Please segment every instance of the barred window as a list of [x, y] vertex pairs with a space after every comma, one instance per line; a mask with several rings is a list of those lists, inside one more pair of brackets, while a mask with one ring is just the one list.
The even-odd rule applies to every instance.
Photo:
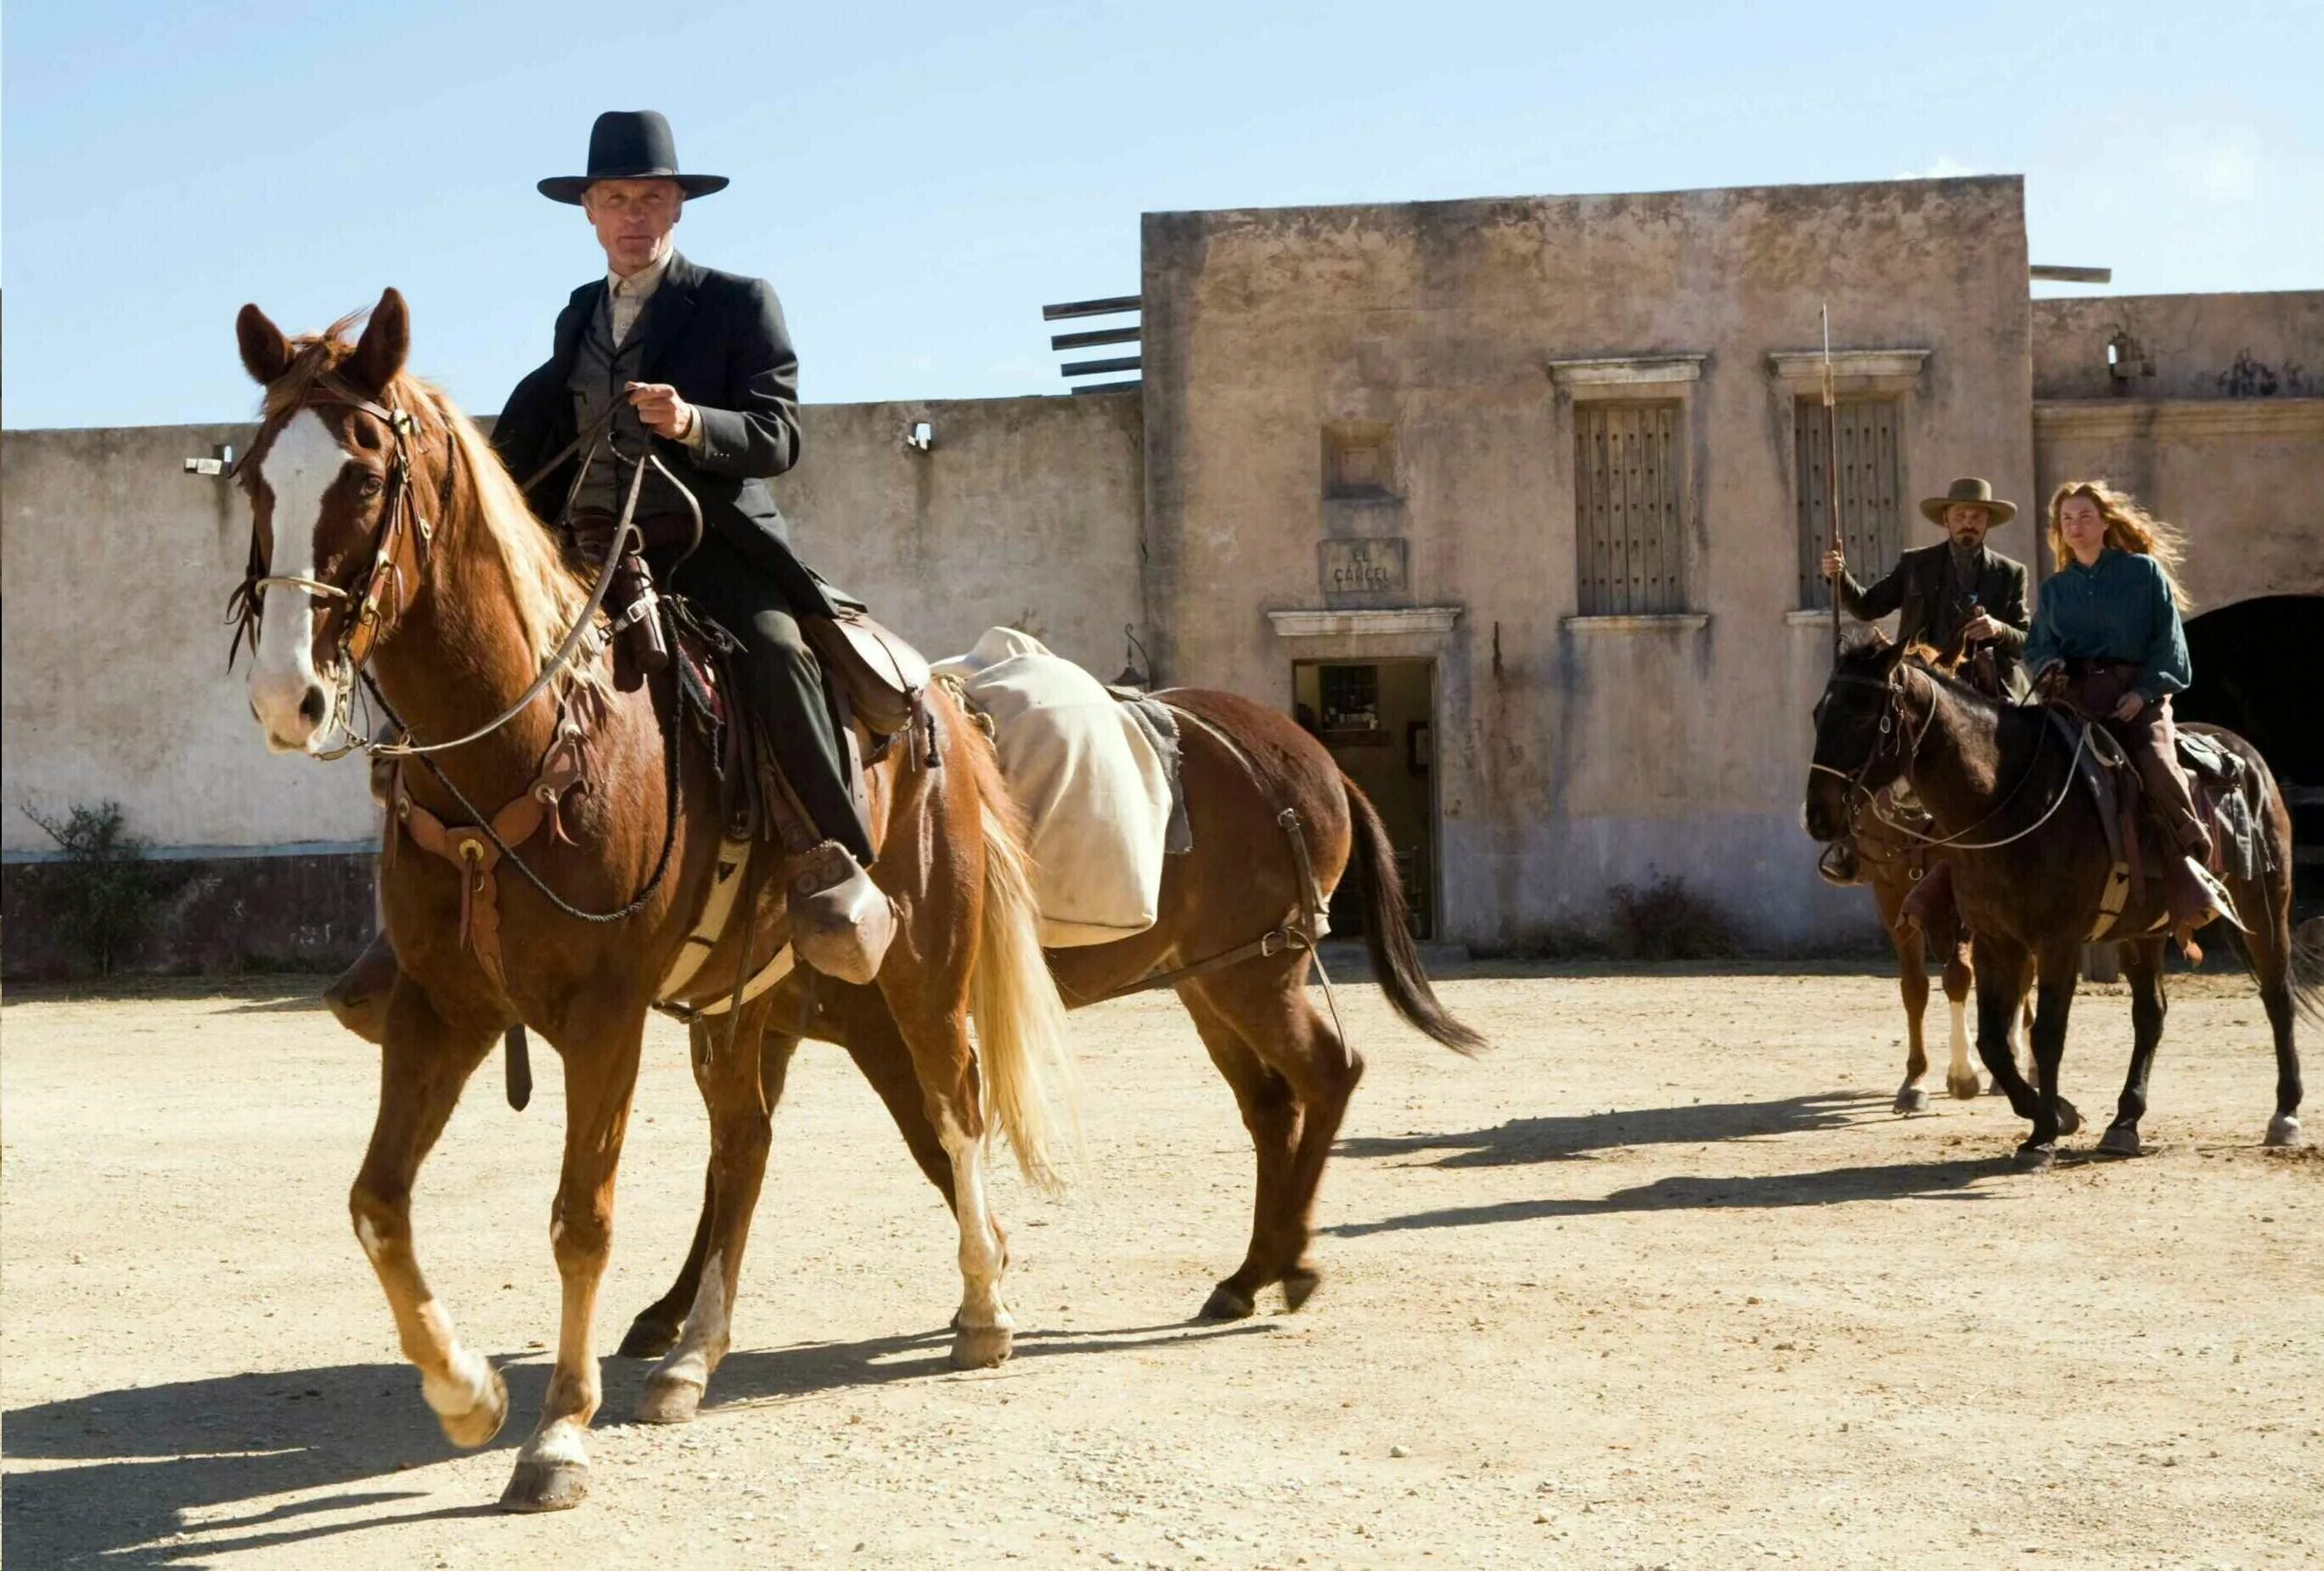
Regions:
[[1576, 531], [1580, 613], [1585, 616], [1657, 614], [1686, 610], [1682, 467], [1679, 443], [1683, 426], [1681, 401], [1646, 402], [1577, 402], [1573, 408], [1576, 439]]
[[[1897, 438], [1902, 403], [1895, 398], [1840, 398], [1835, 406], [1832, 435], [1837, 443], [1840, 533], [1850, 572], [1859, 583], [1868, 585], [1893, 570], [1903, 546], [1902, 468]], [[1828, 608], [1831, 598], [1820, 564], [1832, 540], [1828, 467], [1833, 462], [1821, 395], [1798, 398], [1796, 405], [1795, 467], [1798, 516], [1798, 604], [1804, 608]]]

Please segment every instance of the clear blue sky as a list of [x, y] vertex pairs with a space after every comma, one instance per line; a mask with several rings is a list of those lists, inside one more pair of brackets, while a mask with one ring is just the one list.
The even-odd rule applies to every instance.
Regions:
[[678, 244], [699, 261], [772, 278], [787, 304], [810, 402], [1054, 393], [1064, 387], [1037, 310], [1044, 301], [1137, 291], [1141, 210], [1883, 179], [1914, 173], [2024, 172], [2035, 260], [2111, 264], [2121, 292], [2324, 287], [2324, 5], [2013, 5], [1752, 6], [1425, 4], [730, 5], [713, 0], [354, 5], [11, 0], [5, 40], [5, 418], [11, 428], [245, 419], [254, 399], [233, 354], [232, 314], [254, 299], [288, 328], [311, 328], [398, 284], [413, 302], [416, 366], [482, 413], [546, 353], [554, 310], [603, 263], [577, 213], [537, 196], [533, 180], [581, 168], [589, 121], [601, 107], [659, 106], [673, 118], [686, 165], [733, 177], [731, 190], [688, 206]]

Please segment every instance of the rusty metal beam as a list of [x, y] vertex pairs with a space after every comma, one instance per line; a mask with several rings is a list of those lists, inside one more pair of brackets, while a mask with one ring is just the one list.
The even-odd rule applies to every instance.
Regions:
[[2107, 283], [2111, 282], [2111, 267], [2100, 267], [2043, 264], [2033, 264], [2030, 269], [2031, 278], [2035, 281], [2095, 283]]
[[1052, 349], [1060, 351], [1094, 347], [1108, 345], [1140, 342], [1142, 329], [1139, 325], [1125, 327], [1054, 335], [1051, 339]]
[[1112, 314], [1139, 310], [1142, 305], [1142, 296], [1132, 295], [1046, 305], [1042, 308], [1043, 320], [1049, 321], [1065, 319]]
[[1136, 379], [1106, 383], [1084, 384], [1071, 389], [1074, 395], [1101, 394], [1139, 391], [1143, 384]]
[[1140, 356], [1132, 356], [1115, 358], [1069, 363], [1061, 367], [1061, 374], [1068, 378], [1082, 375], [1139, 371], [1141, 367]]

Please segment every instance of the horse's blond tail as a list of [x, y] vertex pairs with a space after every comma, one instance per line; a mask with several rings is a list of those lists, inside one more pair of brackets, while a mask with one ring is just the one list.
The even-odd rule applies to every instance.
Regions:
[[984, 873], [976, 959], [970, 980], [970, 1004], [977, 1032], [986, 1123], [1005, 1131], [1027, 1180], [1046, 1193], [1060, 1193], [1082, 1154], [1077, 1077], [1065, 1037], [1065, 1008], [1039, 944], [1039, 915], [1019, 821], [984, 738], [971, 729], [970, 746], [981, 803]]

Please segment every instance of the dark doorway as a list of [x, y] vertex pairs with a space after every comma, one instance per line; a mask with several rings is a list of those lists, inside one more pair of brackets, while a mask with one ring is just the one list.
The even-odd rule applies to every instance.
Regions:
[[2301, 917], [2324, 907], [2324, 688], [2316, 678], [2324, 644], [2324, 596], [2284, 596], [2251, 599], [2191, 617], [2185, 624], [2194, 684], [2173, 702], [2178, 719], [2220, 725], [2249, 739], [2266, 759], [2292, 809], [2296, 847], [2295, 911]]
[[[1323, 741], [1342, 771], [1373, 803], [1387, 827], [1406, 892], [1407, 921], [1416, 938], [1430, 938], [1434, 930], [1436, 870], [1434, 785], [1436, 772], [1434, 725], [1434, 663], [1425, 660], [1297, 662], [1293, 669], [1295, 713], [1302, 725]], [[1354, 878], [1344, 878], [1331, 904], [1333, 931], [1352, 936], [1363, 930], [1363, 917]]]

